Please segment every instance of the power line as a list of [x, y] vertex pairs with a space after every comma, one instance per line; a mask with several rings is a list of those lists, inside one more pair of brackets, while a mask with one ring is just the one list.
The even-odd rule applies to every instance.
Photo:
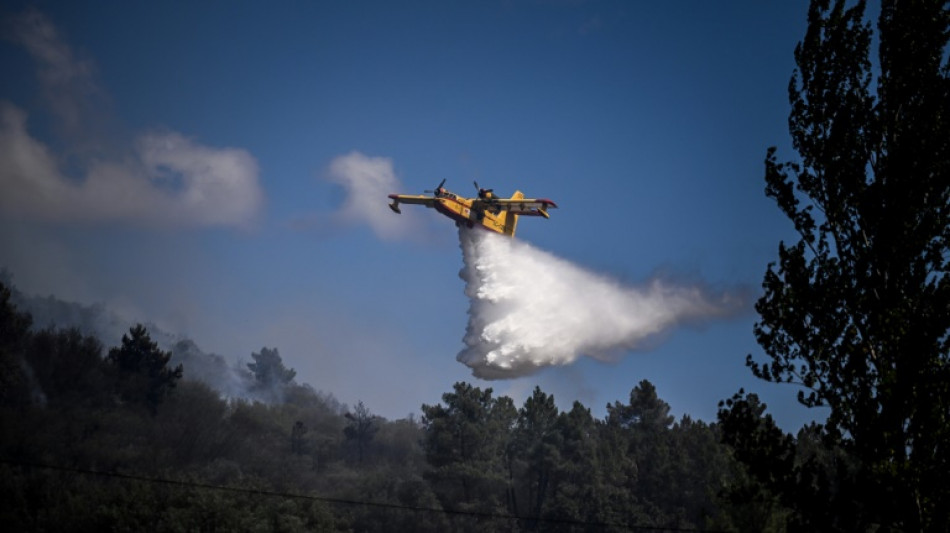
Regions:
[[721, 533], [710, 530], [687, 528], [647, 526], [627, 526], [620, 524], [604, 522], [596, 522], [566, 519], [518, 516], [509, 514], [414, 506], [381, 502], [354, 500], [259, 489], [219, 485], [147, 476], [31, 462], [26, 462], [0, 458], [0, 464], [18, 467], [49, 470], [79, 474], [174, 486], [280, 498], [307, 500], [339, 505], [361, 506], [385, 509], [463, 516], [475, 518], [508, 520], [591, 527], [613, 527], [630, 528], [634, 531], [651, 531]]

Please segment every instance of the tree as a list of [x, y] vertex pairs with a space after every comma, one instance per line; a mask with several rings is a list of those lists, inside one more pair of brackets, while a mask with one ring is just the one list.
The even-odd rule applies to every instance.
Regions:
[[[32, 323], [32, 318], [28, 314], [19, 313], [10, 301], [12, 294], [8, 287], [0, 282], [0, 403], [25, 403], [30, 395], [27, 391], [26, 378], [21, 367], [22, 359], [30, 338], [29, 330]], [[0, 274], [9, 278], [4, 269]]]
[[422, 405], [424, 437], [423, 445], [428, 463], [433, 469], [425, 474], [443, 506], [454, 510], [490, 513], [511, 512], [509, 439], [518, 412], [509, 397], [492, 398], [492, 388], [483, 390], [461, 382], [454, 385], [454, 392], [442, 394], [444, 405]]
[[305, 436], [308, 431], [308, 429], [302, 421], [298, 420], [295, 422], [291, 432], [291, 452], [297, 454], [303, 454], [305, 451]]
[[344, 435], [348, 443], [353, 443], [357, 450], [357, 454], [358, 464], [362, 465], [365, 453], [367, 448], [380, 427], [376, 416], [372, 415], [368, 408], [367, 409], [361, 400], [351, 414], [349, 411], [343, 416], [350, 422], [344, 429]]
[[732, 525], [742, 531], [772, 531], [785, 529], [780, 522], [787, 521], [787, 511], [782, 505], [781, 498], [796, 497], [792, 486], [795, 446], [794, 440], [777, 426], [771, 415], [765, 414], [766, 405], [760, 402], [757, 394], [747, 394], [741, 390], [730, 399], [720, 402], [718, 416], [723, 442], [730, 447], [739, 463], [744, 466], [741, 471], [724, 490], [722, 498], [731, 517]]
[[724, 484], [731, 478], [735, 465], [730, 449], [722, 443], [718, 425], [711, 425], [699, 420], [693, 420], [689, 415], [685, 415], [673, 426], [670, 468], [664, 487], [665, 497], [664, 506], [681, 516], [684, 521], [682, 527], [702, 528], [721, 531], [728, 516], [724, 513], [720, 495]]
[[254, 375], [256, 383], [254, 390], [262, 394], [265, 401], [271, 403], [282, 401], [286, 387], [291, 383], [296, 375], [295, 370], [286, 368], [276, 348], [271, 349], [263, 347], [259, 353], [252, 353], [253, 362], [246, 365]]
[[253, 363], [248, 363], [247, 366], [253, 373], [257, 381], [269, 386], [273, 384], [280, 384], [282, 385], [290, 383], [296, 375], [295, 369], [287, 369], [284, 365], [277, 349], [276, 348], [270, 349], [263, 347], [259, 353], [252, 353]]
[[123, 335], [120, 347], [114, 347], [109, 351], [107, 359], [119, 373], [119, 391], [124, 399], [145, 405], [154, 413], [159, 405], [183, 374], [182, 365], [172, 368], [168, 366], [172, 354], [159, 349], [157, 343], [152, 341], [145, 327], [141, 324], [131, 327], [129, 334]]
[[622, 517], [631, 527], [653, 525], [676, 526], [676, 520], [670, 517], [664, 496], [673, 480], [669, 474], [671, 436], [670, 427], [675, 419], [669, 414], [670, 406], [658, 396], [654, 385], [647, 380], [643, 380], [631, 390], [628, 404], [615, 403], [607, 406], [607, 415], [602, 432], [602, 446], [606, 447], [603, 457], [607, 460], [614, 477], [613, 486], [624, 489], [616, 494], [613, 505], [614, 521]]
[[606, 520], [599, 513], [602, 507], [603, 493], [603, 478], [597, 449], [599, 426], [588, 409], [575, 400], [570, 411], [560, 413], [556, 422], [559, 444], [559, 451], [562, 461], [556, 471], [556, 483], [553, 488], [552, 502], [546, 518], [564, 521], [561, 525], [556, 522], [543, 524], [545, 529], [554, 531], [558, 530], [575, 531], [574, 522], [600, 523]]
[[55, 331], [49, 328], [32, 334], [32, 342], [25, 363], [29, 365], [36, 391], [44, 396], [49, 403], [70, 406], [101, 403], [108, 400], [108, 389], [107, 385], [108, 365], [102, 358], [102, 345], [96, 338], [82, 335], [78, 329], [72, 328], [65, 330]]
[[626, 428], [634, 428], [649, 432], [658, 432], [668, 428], [674, 423], [674, 418], [669, 414], [670, 406], [658, 396], [654, 385], [647, 380], [643, 380], [631, 390], [629, 404], [625, 405], [615, 401], [613, 406], [608, 405], [608, 422]]
[[[527, 529], [538, 529], [538, 521], [547, 509], [556, 479], [556, 472], [561, 463], [560, 448], [561, 448], [560, 435], [556, 427], [559, 413], [552, 395], [546, 395], [537, 385], [531, 397], [527, 398], [523, 406], [519, 411], [512, 441], [512, 463], [515, 459], [519, 463], [517, 471], [519, 482], [514, 485], [522, 490], [513, 492], [512, 507], [515, 515], [528, 517]], [[521, 508], [518, 505], [517, 495], [521, 496]]]
[[[859, 492], [851, 496], [864, 503], [864, 516], [855, 527], [946, 530], [950, 525], [950, 488], [943, 478], [950, 469], [950, 292], [948, 272], [950, 232], [950, 63], [947, 59], [950, 7], [946, 2], [883, 0], [880, 6], [878, 72], [870, 67], [871, 27], [864, 19], [865, 1], [848, 8], [844, 0], [813, 0], [809, 9], [807, 34], [795, 50], [797, 68], [789, 86], [791, 109], [789, 128], [799, 161], [779, 163], [771, 147], [766, 158], [766, 192], [792, 221], [800, 237], [794, 244], [780, 243], [778, 262], [769, 265], [763, 282], [764, 294], [755, 306], [761, 318], [753, 330], [768, 359], [764, 364], [747, 357], [747, 364], [759, 379], [800, 384], [799, 401], [807, 406], [828, 406], [831, 414], [822, 430], [827, 440], [836, 441], [858, 462]], [[876, 74], [876, 95], [870, 88]]]

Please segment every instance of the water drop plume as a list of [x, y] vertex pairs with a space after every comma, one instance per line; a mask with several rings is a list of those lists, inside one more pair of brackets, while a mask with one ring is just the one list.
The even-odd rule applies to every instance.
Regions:
[[744, 308], [746, 299], [738, 292], [715, 294], [700, 286], [687, 286], [656, 279], [637, 286], [627, 286], [604, 276], [596, 274], [521, 241], [483, 231], [462, 228], [459, 233], [464, 263], [460, 276], [466, 283], [465, 291], [470, 300], [469, 320], [462, 350], [456, 359], [472, 368], [474, 376], [485, 379], [503, 379], [529, 375], [545, 367], [570, 364], [582, 356], [611, 361], [622, 353], [652, 346], [649, 341], [678, 325], [699, 323], [736, 314]]

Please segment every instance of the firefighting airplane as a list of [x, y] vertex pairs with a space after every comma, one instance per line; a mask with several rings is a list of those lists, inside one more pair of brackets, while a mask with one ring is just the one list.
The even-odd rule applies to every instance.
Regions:
[[558, 207], [553, 201], [546, 199], [526, 199], [521, 191], [516, 191], [511, 198], [498, 198], [491, 189], [484, 189], [475, 184], [478, 194], [477, 198], [467, 198], [461, 197], [443, 188], [444, 178], [434, 191], [424, 191], [433, 193], [433, 196], [391, 194], [392, 203], [388, 206], [396, 213], [402, 213], [398, 204], [419, 204], [432, 208], [455, 221], [458, 226], [465, 225], [470, 228], [478, 226], [513, 238], [519, 216], [541, 216], [549, 219], [547, 209]]

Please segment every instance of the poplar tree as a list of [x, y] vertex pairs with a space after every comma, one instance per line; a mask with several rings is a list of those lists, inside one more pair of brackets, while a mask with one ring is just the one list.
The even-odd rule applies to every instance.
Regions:
[[797, 229], [797, 241], [779, 244], [778, 261], [768, 266], [763, 283], [764, 294], [755, 306], [761, 318], [753, 330], [768, 359], [761, 363], [748, 356], [747, 364], [759, 379], [801, 385], [798, 400], [806, 406], [827, 406], [831, 412], [822, 430], [827, 443], [841, 446], [857, 464], [855, 478], [837, 486], [854, 492], [842, 497], [863, 503], [852, 527], [910, 530], [946, 530], [950, 525], [950, 488], [945, 478], [950, 469], [950, 282], [948, 275], [950, 228], [950, 62], [948, 58], [950, 2], [929, 0], [882, 0], [877, 26], [877, 62], [872, 66], [872, 28], [865, 16], [865, 1], [848, 6], [845, 1], [813, 0], [809, 8], [807, 32], [794, 51], [797, 65], [789, 86], [791, 109], [789, 127], [797, 159], [780, 163], [772, 147], [766, 157], [766, 191]]

